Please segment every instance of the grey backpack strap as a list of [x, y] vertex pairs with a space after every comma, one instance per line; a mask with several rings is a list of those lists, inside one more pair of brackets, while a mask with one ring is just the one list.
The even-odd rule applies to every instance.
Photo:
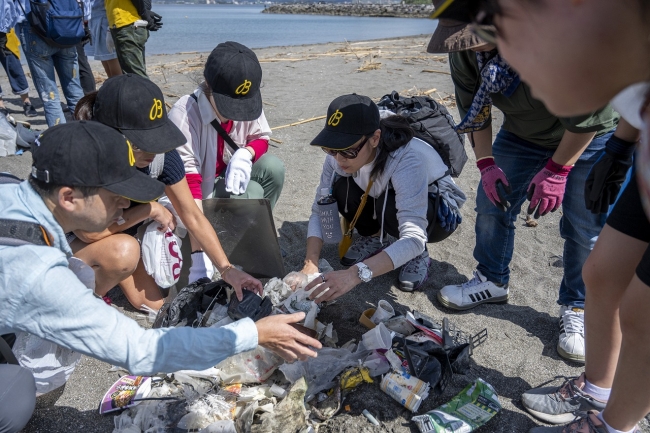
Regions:
[[42, 246], [51, 246], [51, 243], [45, 230], [39, 224], [18, 220], [4, 219], [0, 218], [0, 245], [11, 246], [18, 246], [30, 244]]

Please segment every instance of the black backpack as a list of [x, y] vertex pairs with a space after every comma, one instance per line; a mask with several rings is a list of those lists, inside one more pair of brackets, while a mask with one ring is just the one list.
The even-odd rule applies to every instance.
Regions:
[[416, 137], [431, 145], [438, 153], [449, 169], [447, 173], [454, 177], [458, 177], [468, 159], [464, 146], [464, 138], [454, 130], [455, 124], [452, 116], [444, 106], [427, 96], [418, 96], [407, 98], [402, 97], [394, 91], [382, 97], [377, 105], [381, 108], [389, 110], [407, 119]]

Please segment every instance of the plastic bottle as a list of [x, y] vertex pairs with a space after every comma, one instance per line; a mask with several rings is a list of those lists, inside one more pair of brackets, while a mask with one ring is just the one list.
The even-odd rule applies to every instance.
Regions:
[[342, 233], [340, 224], [337, 201], [330, 193], [329, 188], [321, 188], [321, 197], [317, 203], [319, 207], [322, 238], [325, 243], [339, 243], [342, 239]]

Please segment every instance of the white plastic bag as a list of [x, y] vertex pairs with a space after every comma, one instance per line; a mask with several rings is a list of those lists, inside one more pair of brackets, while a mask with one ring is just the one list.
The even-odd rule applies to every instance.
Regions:
[[81, 358], [81, 354], [65, 348], [36, 336], [23, 332], [17, 332], [15, 341], [12, 350], [21, 366], [30, 370], [34, 376], [36, 384], [36, 396], [45, 394], [64, 385], [70, 377]]
[[158, 230], [158, 224], [155, 220], [147, 228], [143, 237], [142, 246], [142, 257], [145, 268], [148, 274], [152, 276], [157, 284], [163, 288], [167, 288], [175, 284], [179, 279], [183, 262], [181, 251], [181, 240], [170, 230], [164, 233]]
[[0, 113], [0, 157], [9, 156], [13, 156], [16, 152], [16, 140], [17, 134], [15, 129], [9, 122], [6, 117]]

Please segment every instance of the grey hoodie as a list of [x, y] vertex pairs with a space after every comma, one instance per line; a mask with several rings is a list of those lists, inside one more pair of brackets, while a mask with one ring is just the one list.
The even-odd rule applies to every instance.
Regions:
[[[421, 254], [424, 250], [427, 239], [426, 229], [429, 192], [437, 192], [437, 188], [433, 183], [437, 181], [444, 183], [448, 189], [455, 190], [458, 208], [466, 201], [464, 194], [446, 173], [447, 167], [434, 149], [426, 143], [414, 137], [410, 142], [393, 152], [387, 161], [383, 173], [375, 179], [370, 196], [376, 198], [388, 192], [389, 182], [395, 190], [397, 214], [400, 235], [399, 239], [385, 250], [391, 259], [395, 269]], [[347, 177], [351, 176], [340, 169], [334, 157], [328, 155], [325, 160], [315, 199], [312, 206], [312, 213], [310, 217], [307, 236], [322, 238], [317, 201], [320, 197], [318, 193], [323, 188], [330, 189], [336, 175]], [[364, 191], [367, 186], [367, 180], [363, 181], [355, 173], [352, 178]], [[383, 232], [385, 206], [381, 216], [382, 236]]]

